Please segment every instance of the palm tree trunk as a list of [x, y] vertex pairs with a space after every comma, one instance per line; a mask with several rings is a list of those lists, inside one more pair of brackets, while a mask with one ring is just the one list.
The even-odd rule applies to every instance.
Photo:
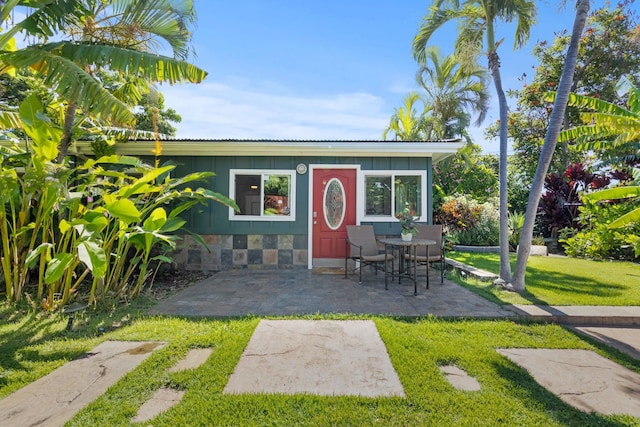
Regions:
[[576, 13], [573, 30], [557, 92], [552, 113], [550, 117], [549, 125], [532, 185], [529, 195], [525, 219], [520, 238], [514, 275], [512, 285], [516, 291], [521, 292], [525, 291], [525, 274], [527, 261], [529, 256], [536, 214], [543, 188], [544, 180], [551, 162], [566, 111], [569, 96], [572, 86], [577, 60], [579, 44], [590, 7], [590, 0], [577, 0]]
[[73, 127], [76, 115], [77, 107], [76, 103], [69, 103], [66, 110], [64, 120], [63, 129], [63, 133], [59, 145], [59, 150], [57, 158], [57, 163], [62, 163], [67, 155], [70, 144], [71, 144]]
[[502, 86], [499, 60], [499, 56], [495, 50], [491, 50], [488, 55], [489, 59], [489, 69], [493, 78], [499, 102], [500, 129], [499, 136], [500, 144], [499, 167], [499, 233], [500, 255], [500, 278], [508, 284], [511, 280], [511, 269], [509, 255], [508, 203], [507, 168], [508, 131], [507, 127], [508, 121], [507, 99]]

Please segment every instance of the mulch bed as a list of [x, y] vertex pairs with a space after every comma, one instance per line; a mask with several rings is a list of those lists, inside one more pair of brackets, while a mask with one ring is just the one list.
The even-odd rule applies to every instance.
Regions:
[[216, 272], [198, 271], [175, 271], [158, 274], [155, 278], [151, 286], [146, 288], [143, 292], [143, 295], [156, 300], [162, 300], [172, 295], [181, 290], [186, 288], [199, 281], [207, 278], [213, 276]]

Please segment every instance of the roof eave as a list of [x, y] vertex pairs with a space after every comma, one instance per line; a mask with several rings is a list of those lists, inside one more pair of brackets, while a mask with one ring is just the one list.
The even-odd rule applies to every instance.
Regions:
[[[169, 156], [274, 156], [295, 156], [299, 157], [310, 156], [369, 157], [432, 157], [435, 163], [456, 153], [465, 144], [460, 140], [452, 140], [429, 142], [399, 142], [379, 141], [373, 142], [339, 141], [187, 141], [171, 140], [173, 141], [162, 141], [162, 155]], [[139, 142], [119, 143], [115, 145], [116, 153], [124, 155], [153, 155], [156, 147], [155, 141], [137, 141]], [[81, 154], [91, 154], [90, 142], [76, 142], [71, 150]]]

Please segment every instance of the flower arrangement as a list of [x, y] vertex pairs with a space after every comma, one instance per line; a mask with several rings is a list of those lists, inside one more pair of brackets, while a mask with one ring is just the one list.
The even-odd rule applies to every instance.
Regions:
[[401, 234], [409, 234], [414, 235], [418, 233], [416, 226], [416, 219], [406, 207], [403, 211], [396, 213], [395, 217], [399, 220], [402, 229]]

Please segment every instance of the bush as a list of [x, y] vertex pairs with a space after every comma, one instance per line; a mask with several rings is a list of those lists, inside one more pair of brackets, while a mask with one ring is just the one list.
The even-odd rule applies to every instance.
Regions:
[[579, 208], [582, 204], [581, 198], [583, 194], [589, 191], [606, 187], [610, 182], [610, 176], [604, 175], [592, 174], [585, 169], [584, 165], [576, 163], [567, 167], [563, 176], [553, 173], [546, 176], [544, 186], [546, 191], [542, 195], [539, 203], [538, 210], [540, 215], [542, 230], [546, 237], [553, 235], [554, 231], [563, 229], [568, 227], [579, 230], [583, 226], [579, 219]]
[[522, 228], [524, 224], [525, 216], [522, 212], [509, 212], [508, 218], [509, 230], [509, 244], [511, 248], [516, 248], [519, 243]]
[[213, 172], [194, 173], [174, 179], [169, 174], [176, 166], [152, 167], [135, 158], [124, 156], [109, 156], [87, 160], [81, 164], [55, 162], [59, 129], [40, 117], [46, 117], [41, 103], [34, 97], [28, 97], [19, 112], [34, 112], [33, 117], [23, 116], [23, 129], [29, 137], [27, 150], [15, 144], [0, 148], [0, 270], [4, 283], [4, 297], [10, 302], [19, 302], [26, 292], [25, 286], [35, 284], [35, 293], [28, 298], [49, 311], [66, 304], [75, 297], [86, 279], [92, 285], [85, 296], [90, 304], [108, 298], [129, 298], [137, 296], [153, 274], [154, 265], [172, 260], [163, 252], [175, 247], [176, 233], [186, 223], [178, 215], [191, 207], [213, 201], [237, 208], [233, 201], [222, 195], [203, 188], [192, 189], [186, 186], [212, 176]]
[[569, 256], [602, 259], [625, 259], [632, 258], [639, 259], [638, 242], [640, 234], [640, 224], [636, 223], [621, 229], [615, 229], [609, 228], [609, 224], [615, 219], [636, 208], [640, 205], [638, 201], [627, 200], [620, 202], [613, 202], [606, 204], [601, 204], [586, 200], [585, 204], [578, 209], [579, 214], [578, 221], [582, 229], [576, 230], [569, 228], [562, 230], [560, 242], [564, 244], [565, 253]]
[[438, 221], [444, 225], [451, 240], [455, 243], [463, 245], [490, 246], [497, 245], [499, 240], [499, 222], [497, 205], [495, 200], [483, 203], [469, 197], [461, 195], [446, 197], [439, 216]]

